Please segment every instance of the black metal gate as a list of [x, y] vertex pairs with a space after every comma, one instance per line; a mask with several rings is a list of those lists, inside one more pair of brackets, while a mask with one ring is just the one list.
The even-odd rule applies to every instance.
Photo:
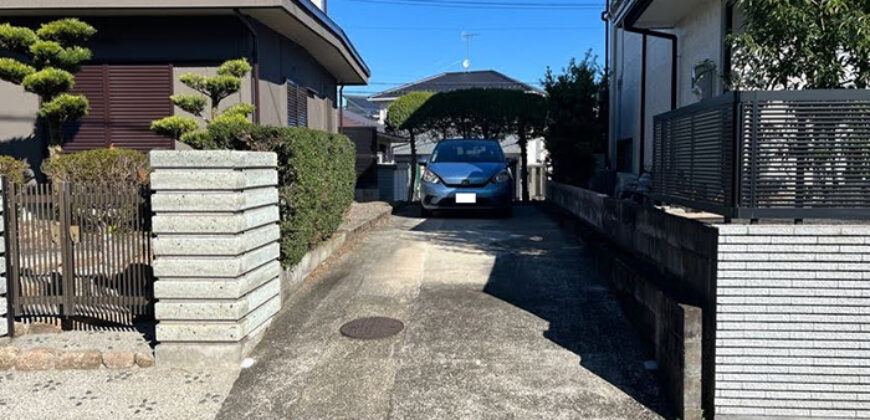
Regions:
[[21, 185], [4, 181], [4, 201], [6, 221], [8, 276], [11, 315], [20, 320], [58, 321], [65, 329], [129, 326], [153, 318], [153, 285], [149, 198], [148, 188], [140, 185], [124, 184], [55, 183], [51, 184]]

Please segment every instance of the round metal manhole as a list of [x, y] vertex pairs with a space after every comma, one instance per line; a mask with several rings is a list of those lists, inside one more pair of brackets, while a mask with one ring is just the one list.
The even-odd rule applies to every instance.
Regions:
[[347, 337], [355, 339], [368, 340], [383, 339], [397, 334], [403, 330], [404, 326], [403, 322], [396, 319], [384, 317], [367, 317], [351, 321], [343, 325], [340, 329], [341, 334]]

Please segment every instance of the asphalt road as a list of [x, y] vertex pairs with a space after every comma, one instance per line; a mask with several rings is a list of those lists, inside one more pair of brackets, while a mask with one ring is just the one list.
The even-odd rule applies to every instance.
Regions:
[[[242, 372], [222, 406], [218, 419], [288, 418], [295, 419], [486, 419], [490, 418], [543, 419], [640, 419], [670, 417], [661, 388], [643, 362], [650, 359], [602, 278], [591, 268], [587, 246], [562, 232], [555, 223], [535, 207], [521, 207], [511, 219], [441, 217], [422, 219], [413, 210], [392, 217], [387, 225], [376, 230], [311, 280], [276, 320], [252, 356], [256, 364]], [[406, 329], [391, 338], [373, 341], [350, 340], [338, 332], [344, 323], [364, 316], [388, 316], [403, 321]]]

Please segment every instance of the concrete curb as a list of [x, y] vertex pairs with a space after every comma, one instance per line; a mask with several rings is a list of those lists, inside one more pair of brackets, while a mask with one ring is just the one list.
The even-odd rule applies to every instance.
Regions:
[[385, 223], [393, 213], [393, 207], [388, 207], [374, 217], [350, 228], [341, 228], [329, 239], [304, 255], [300, 262], [293, 266], [284, 270], [281, 276], [281, 298], [282, 306], [297, 292], [307, 277], [331, 257], [359, 239], [372, 229]]

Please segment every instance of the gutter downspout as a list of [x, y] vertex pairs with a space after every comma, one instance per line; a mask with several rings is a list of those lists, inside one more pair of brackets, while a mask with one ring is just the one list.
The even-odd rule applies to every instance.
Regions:
[[645, 152], [646, 122], [645, 118], [646, 114], [647, 44], [647, 40], [648, 36], [666, 39], [670, 40], [672, 45], [671, 80], [671, 110], [677, 109], [677, 78], [678, 72], [677, 68], [678, 58], [678, 39], [676, 35], [668, 33], [646, 29], [637, 28], [632, 26], [627, 26], [622, 29], [627, 32], [639, 34], [643, 36], [641, 71], [641, 83], [640, 126], [639, 161], [639, 175], [645, 172], [644, 158]]
[[344, 84], [339, 85], [338, 103], [339, 109], [339, 117], [338, 132], [341, 133], [343, 132], [343, 108], [344, 110], [343, 101], [343, 94]]
[[258, 34], [252, 23], [248, 19], [237, 7], [233, 11], [247, 29], [251, 36], [252, 40], [251, 52], [252, 66], [252, 101], [255, 108], [252, 118], [254, 124], [259, 124], [261, 112], [260, 107], [259, 89], [260, 73], [260, 68], [259, 63], [260, 59]]

